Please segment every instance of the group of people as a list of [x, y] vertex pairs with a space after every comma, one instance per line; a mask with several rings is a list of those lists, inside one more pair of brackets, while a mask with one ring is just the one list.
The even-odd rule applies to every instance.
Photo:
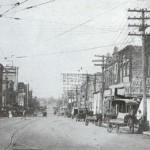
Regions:
[[[23, 110], [23, 115], [21, 119], [25, 119], [26, 121], [26, 110]], [[9, 111], [8, 114], [8, 118], [12, 118], [13, 116], [11, 111]]]

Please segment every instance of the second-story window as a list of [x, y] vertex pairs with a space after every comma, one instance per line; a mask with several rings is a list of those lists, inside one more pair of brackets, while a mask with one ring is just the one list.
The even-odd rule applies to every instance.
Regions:
[[122, 82], [122, 70], [123, 72], [122, 63], [120, 66], [120, 82]]
[[150, 76], [150, 53], [148, 53], [148, 76]]
[[129, 60], [126, 65], [127, 69], [127, 77], [130, 73], [130, 65]]
[[124, 63], [123, 66], [123, 76], [126, 76], [126, 63]]

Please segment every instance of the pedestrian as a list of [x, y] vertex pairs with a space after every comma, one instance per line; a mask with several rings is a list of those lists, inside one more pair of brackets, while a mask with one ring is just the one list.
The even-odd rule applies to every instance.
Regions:
[[10, 112], [9, 110], [9, 116], [7, 117], [12, 118], [13, 117], [12, 114], [11, 110]]
[[23, 110], [23, 117], [21, 119], [25, 118], [24, 119], [26, 120], [26, 110]]
[[136, 122], [137, 126], [138, 127], [139, 127], [142, 121], [142, 114], [141, 110], [138, 110], [136, 118], [137, 118], [137, 124]]

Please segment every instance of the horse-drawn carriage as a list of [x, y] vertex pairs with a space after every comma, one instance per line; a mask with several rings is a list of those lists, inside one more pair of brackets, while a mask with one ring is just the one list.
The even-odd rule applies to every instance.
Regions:
[[90, 112], [86, 114], [85, 126], [86, 125], [87, 127], [90, 122], [91, 122], [95, 124], [97, 126], [101, 126], [102, 122], [102, 114], [97, 114], [93, 115], [93, 112]]
[[78, 111], [76, 115], [76, 121], [82, 121], [83, 120], [85, 122], [86, 115], [88, 110], [86, 109], [88, 108], [78, 108]]
[[74, 119], [78, 113], [78, 107], [73, 107], [75, 108], [72, 108], [71, 114], [71, 118]]
[[[110, 110], [109, 116], [110, 118], [108, 120], [109, 122], [107, 128], [107, 130], [110, 134], [115, 126], [117, 132], [119, 132], [119, 128], [122, 127], [127, 127], [127, 129], [128, 133], [132, 133], [134, 132], [134, 128], [137, 127], [138, 121], [138, 119], [136, 117], [137, 110], [139, 105], [136, 101], [128, 99], [115, 99], [117, 100], [112, 100], [112, 108], [116, 108], [114, 109], [110, 109], [113, 111], [111, 111]], [[117, 118], [113, 119], [111, 117], [113, 116], [114, 117], [116, 115]], [[111, 112], [112, 112], [112, 116], [111, 114]], [[106, 117], [108, 117], [107, 115]], [[114, 113], [115, 111], [115, 114]]]

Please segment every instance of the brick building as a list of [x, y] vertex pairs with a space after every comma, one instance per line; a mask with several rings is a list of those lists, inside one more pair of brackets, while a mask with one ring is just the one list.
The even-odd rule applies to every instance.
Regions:
[[18, 87], [18, 67], [10, 66], [4, 66], [3, 72], [2, 83], [2, 93], [3, 91], [2, 100], [2, 106], [3, 106], [5, 110], [15, 109], [16, 106], [17, 108], [17, 103], [18, 97], [17, 93]]
[[142, 47], [129, 45], [130, 46], [127, 46], [123, 49], [119, 51], [118, 51], [116, 47], [115, 48], [111, 58], [110, 58], [106, 61], [107, 65], [107, 66], [105, 69], [105, 89], [112, 89], [112, 96], [114, 96], [114, 89], [122, 89], [120, 90], [116, 90], [117, 93], [116, 94], [126, 97], [132, 97], [137, 96], [138, 93], [135, 92], [134, 81], [138, 81], [141, 80], [142, 76]]
[[3, 110], [3, 104], [2, 97], [3, 95], [2, 88], [3, 74], [3, 70], [4, 68], [2, 64], [0, 64], [0, 111]]
[[102, 83], [101, 85], [102, 81], [102, 75], [101, 73], [97, 73], [95, 74], [88, 74], [85, 80], [82, 82], [81, 87], [82, 87], [81, 92], [82, 92], [81, 95], [81, 101], [83, 105], [84, 108], [85, 106], [85, 100], [86, 102], [87, 107], [86, 105], [86, 107], [93, 111], [95, 115], [99, 110], [100, 112], [100, 105], [101, 95], [100, 97], [102, 90], [101, 92]]
[[117, 47], [115, 47], [112, 56], [109, 54], [108, 53], [109, 58], [106, 61], [106, 65], [104, 75], [105, 80], [104, 98], [104, 114], [111, 106], [112, 101], [119, 98], [120, 99], [131, 99], [139, 97], [141, 100], [142, 96], [142, 47], [140, 46], [135, 46], [129, 45], [122, 49], [123, 50], [118, 51]]

